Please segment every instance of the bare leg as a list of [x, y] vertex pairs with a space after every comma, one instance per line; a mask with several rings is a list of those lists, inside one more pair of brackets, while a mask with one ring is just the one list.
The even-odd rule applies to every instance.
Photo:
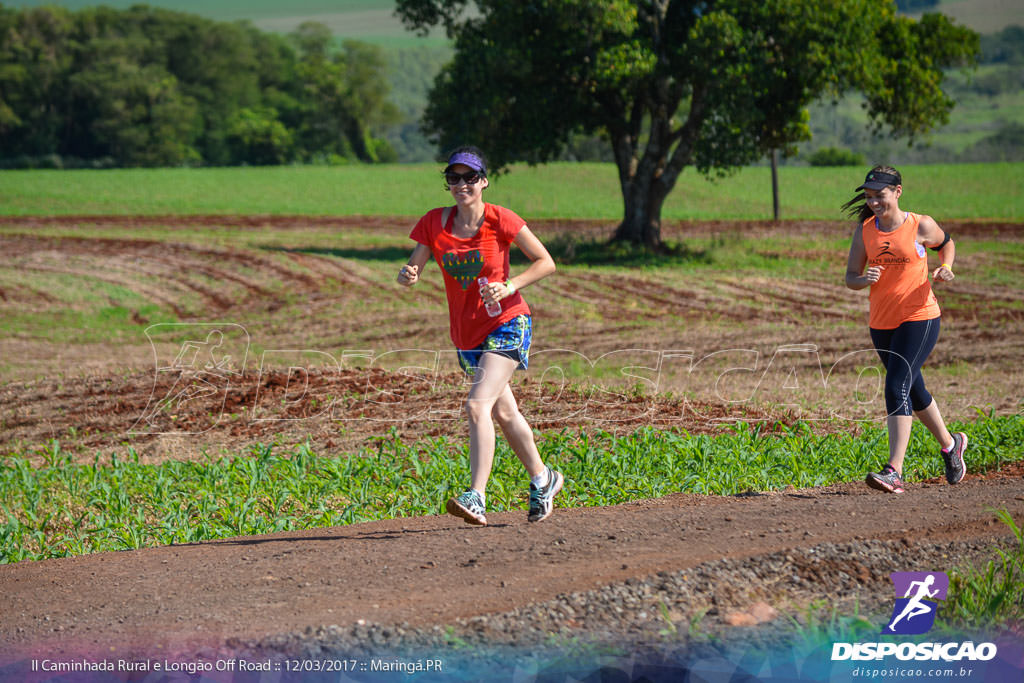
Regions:
[[471, 487], [479, 492], [484, 493], [492, 469], [495, 446], [495, 432], [492, 411], [498, 400], [508, 388], [508, 384], [517, 366], [517, 361], [495, 353], [482, 353], [465, 406], [469, 423], [470, 443]]
[[503, 432], [512, 449], [524, 466], [531, 478], [540, 475], [546, 470], [537, 448], [532, 430], [524, 417], [519, 410], [510, 386], [506, 384], [505, 388], [495, 405], [493, 415]]
[[895, 415], [889, 415], [887, 419], [889, 449], [890, 453], [889, 460], [889, 465], [902, 475], [903, 463], [909, 442], [913, 420], [913, 416]]
[[915, 411], [915, 414], [925, 426], [935, 437], [943, 449], [948, 448], [953, 445], [954, 441], [943, 420], [936, 402], [933, 400], [929, 406], [920, 411]]

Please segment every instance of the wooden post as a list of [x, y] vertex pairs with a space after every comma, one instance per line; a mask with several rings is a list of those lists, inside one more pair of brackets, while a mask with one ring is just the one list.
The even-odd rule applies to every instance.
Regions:
[[778, 186], [778, 149], [773, 148], [770, 155], [771, 161], [772, 194], [773, 202], [773, 220], [777, 223], [780, 219], [779, 197]]

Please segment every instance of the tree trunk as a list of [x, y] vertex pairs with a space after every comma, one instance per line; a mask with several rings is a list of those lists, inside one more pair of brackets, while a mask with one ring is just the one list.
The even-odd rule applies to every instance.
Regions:
[[[654, 99], [655, 105], [647, 110], [640, 99], [635, 103], [630, 126], [613, 133], [612, 142], [624, 203], [624, 216], [611, 241], [624, 241], [657, 252], [663, 251], [665, 246], [661, 238], [661, 213], [664, 202], [683, 168], [692, 161], [693, 144], [702, 123], [703, 101], [696, 93], [692, 100], [688, 120], [680, 129], [673, 131], [672, 113], [677, 110], [681, 93], [668, 77], [660, 80]], [[649, 131], [643, 143], [643, 154], [638, 158], [640, 142], [644, 137], [639, 133], [646, 118]]]
[[623, 241], [655, 251], [660, 251], [663, 246], [661, 235], [661, 210], [667, 194], [659, 182], [652, 177], [653, 173], [643, 173], [641, 167], [631, 180], [623, 181], [624, 217], [613, 236], [611, 241]]
[[661, 236], [661, 212], [664, 201], [674, 183], [674, 176], [665, 173], [668, 153], [669, 124], [667, 118], [661, 120], [654, 118], [651, 123], [649, 134], [642, 157], [637, 158], [636, 142], [639, 137], [635, 131], [613, 139], [613, 147], [624, 205], [623, 219], [613, 236], [611, 241], [623, 241], [655, 251], [661, 251], [663, 247]]
[[345, 134], [358, 160], [369, 163], [378, 161], [373, 156], [367, 144], [367, 132], [353, 116], [347, 123], [345, 127]]

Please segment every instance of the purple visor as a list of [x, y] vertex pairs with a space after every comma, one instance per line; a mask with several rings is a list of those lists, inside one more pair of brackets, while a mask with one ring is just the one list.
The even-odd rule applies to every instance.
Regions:
[[469, 152], [459, 152], [451, 156], [448, 160], [448, 165], [445, 169], [446, 173], [453, 165], [461, 164], [466, 166], [482, 175], [486, 176], [486, 166], [483, 160], [478, 156]]

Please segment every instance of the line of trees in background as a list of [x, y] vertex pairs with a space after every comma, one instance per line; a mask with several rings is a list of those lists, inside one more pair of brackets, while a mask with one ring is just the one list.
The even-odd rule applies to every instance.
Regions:
[[[289, 36], [262, 32], [245, 23], [223, 23], [173, 11], [136, 7], [130, 10], [92, 9], [73, 13], [59, 8], [13, 10], [0, 6], [0, 168], [263, 164], [365, 161], [427, 161], [436, 159], [438, 145], [429, 140], [437, 131], [421, 129], [421, 120], [433, 79], [454, 54], [454, 45], [436, 44], [397, 48], [338, 42], [322, 24], [305, 24]], [[1024, 88], [1024, 27], [1014, 26], [981, 37], [980, 71], [969, 75], [948, 71], [943, 89], [968, 112], [969, 122], [911, 146], [895, 145], [869, 131], [858, 95], [841, 97], [837, 105], [821, 99], [808, 108], [813, 139], [803, 144], [790, 162], [813, 163], [1008, 161], [1024, 159], [1024, 126], [1015, 110]], [[606, 133], [573, 131], [552, 159], [614, 162]], [[910, 0], [910, 11], [922, 9], [931, 0]]]
[[83, 167], [217, 165], [396, 161], [396, 151], [379, 133], [401, 117], [389, 98], [385, 57], [377, 47], [349, 40], [336, 50], [328, 27], [308, 22], [288, 36], [265, 33], [244, 22], [217, 22], [194, 15], [143, 6], [122, 10], [99, 7], [73, 12], [57, 7], [11, 9], [0, 6], [0, 167]]

